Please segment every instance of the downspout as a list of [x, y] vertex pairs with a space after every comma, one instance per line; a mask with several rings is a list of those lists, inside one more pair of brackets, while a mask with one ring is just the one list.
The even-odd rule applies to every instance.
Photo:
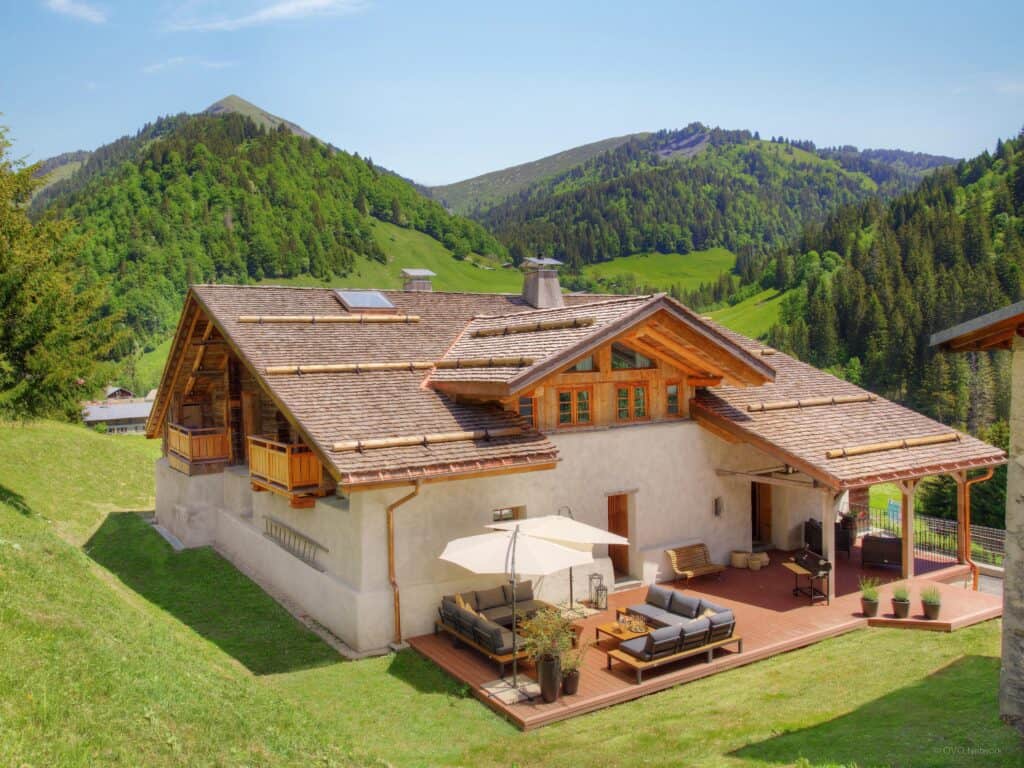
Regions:
[[965, 547], [964, 558], [971, 570], [973, 581], [973, 591], [977, 591], [979, 586], [979, 570], [977, 565], [971, 557], [971, 531], [970, 526], [971, 512], [970, 489], [973, 484], [983, 482], [991, 479], [994, 473], [994, 467], [989, 467], [983, 475], [968, 480], [965, 473], [964, 491], [964, 507]]
[[402, 642], [400, 603], [400, 592], [396, 575], [395, 552], [395, 538], [394, 513], [396, 509], [417, 496], [421, 487], [421, 481], [417, 480], [412, 491], [386, 507], [386, 512], [388, 543], [388, 575], [393, 594], [394, 628], [394, 643], [398, 644]]

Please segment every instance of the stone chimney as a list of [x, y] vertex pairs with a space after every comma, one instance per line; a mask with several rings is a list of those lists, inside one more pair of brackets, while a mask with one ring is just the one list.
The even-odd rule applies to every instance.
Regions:
[[557, 269], [562, 263], [556, 260], [545, 258], [528, 258], [523, 261], [525, 271], [522, 297], [532, 306], [539, 309], [555, 308], [564, 306]]
[[436, 274], [427, 269], [409, 268], [405, 268], [401, 273], [404, 280], [403, 290], [407, 291], [424, 292], [428, 292], [432, 291], [432, 283], [431, 279]]

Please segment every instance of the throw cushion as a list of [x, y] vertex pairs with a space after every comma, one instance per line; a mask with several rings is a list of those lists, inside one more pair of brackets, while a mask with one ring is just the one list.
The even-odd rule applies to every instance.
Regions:
[[677, 591], [672, 594], [672, 601], [669, 610], [674, 613], [687, 618], [695, 618], [698, 614], [700, 606], [700, 599], [693, 597]]
[[647, 591], [646, 602], [658, 608], [667, 610], [672, 599], [674, 590], [669, 589], [655, 585], [651, 585]]
[[[532, 581], [525, 581], [517, 584], [515, 592], [515, 598], [517, 602], [524, 602], [535, 599], [532, 586]], [[503, 586], [504, 594], [504, 602], [511, 603], [513, 598], [512, 587], [508, 585]]]
[[721, 626], [734, 623], [736, 621], [732, 610], [727, 609], [716, 613], [708, 618], [712, 627]]
[[730, 610], [724, 606], [720, 605], [706, 599], [702, 599], [700, 607], [702, 611], [706, 609], [709, 609], [716, 613], [728, 610]]
[[476, 592], [477, 610], [482, 611], [505, 604], [505, 595], [503, 587], [499, 586], [488, 590], [479, 590]]
[[714, 609], [710, 607], [704, 607], [700, 615], [703, 617], [708, 617], [715, 616], [718, 612]]
[[644, 660], [649, 660], [649, 654], [646, 653], [647, 637], [638, 637], [631, 640], [620, 642], [619, 649], [637, 658]]

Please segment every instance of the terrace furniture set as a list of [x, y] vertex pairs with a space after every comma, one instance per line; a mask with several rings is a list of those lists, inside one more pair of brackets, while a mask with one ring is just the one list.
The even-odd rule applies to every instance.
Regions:
[[[823, 551], [822, 532], [821, 522], [810, 517], [803, 525], [804, 546], [811, 551], [819, 553]], [[856, 532], [852, 529], [844, 526], [839, 522], [835, 522], [835, 552], [845, 551], [849, 560], [855, 540]]]
[[[828, 585], [832, 568], [832, 564], [816, 552], [806, 548], [787, 561], [782, 563], [783, 567], [794, 574], [794, 586], [792, 592], [794, 596], [803, 595], [808, 596], [812, 604], [817, 600], [824, 599], [830, 605], [829, 590]], [[806, 578], [806, 584], [801, 584], [801, 578]]]
[[861, 545], [862, 566], [889, 566], [902, 567], [902, 538], [872, 535], [866, 535], [862, 538]]
[[712, 562], [707, 546], [703, 542], [666, 550], [673, 571], [677, 579], [683, 579], [687, 583], [693, 578], [706, 575], [719, 574], [725, 571], [725, 566]]

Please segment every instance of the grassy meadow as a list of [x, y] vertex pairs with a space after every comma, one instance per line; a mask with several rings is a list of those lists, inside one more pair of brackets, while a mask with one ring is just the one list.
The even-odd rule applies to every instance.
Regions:
[[[0, 765], [23, 766], [574, 766], [696, 765], [725, 766], [1020, 766], [1018, 739], [996, 718], [999, 622], [991, 622], [951, 634], [869, 629], [524, 735], [467, 695], [463, 687], [413, 651], [355, 662], [344, 661], [213, 550], [174, 552], [141, 515], [153, 505], [152, 463], [159, 444], [132, 436], [100, 435], [78, 426], [43, 422], [0, 426], [0, 654]], [[898, 664], [863, 665], [862, 659], [900, 659]], [[808, 701], [809, 669], [817, 694]]]
[[722, 273], [732, 271], [736, 261], [735, 255], [725, 248], [713, 248], [684, 254], [641, 253], [584, 266], [583, 271], [584, 275], [596, 280], [602, 288], [607, 289], [612, 286], [649, 286], [665, 291], [675, 285], [685, 290], [695, 290], [702, 284], [714, 283]]
[[752, 338], [762, 337], [778, 322], [785, 293], [772, 289], [760, 292], [732, 306], [727, 306], [709, 313], [714, 320], [737, 332]]

